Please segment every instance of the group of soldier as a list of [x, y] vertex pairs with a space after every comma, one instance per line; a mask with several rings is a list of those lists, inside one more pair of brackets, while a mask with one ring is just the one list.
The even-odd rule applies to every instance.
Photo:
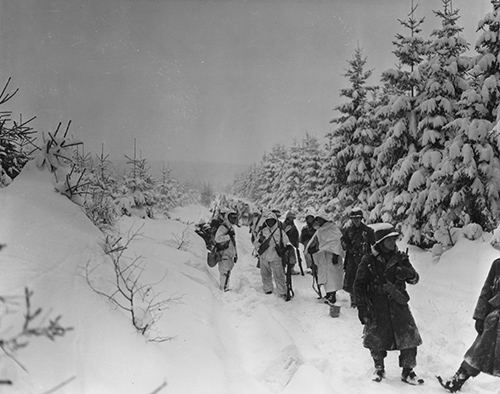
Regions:
[[[409, 296], [406, 290], [406, 284], [416, 284], [419, 280], [419, 275], [411, 264], [407, 253], [399, 251], [396, 242], [400, 234], [392, 225], [385, 223], [366, 225], [363, 221], [363, 211], [357, 208], [350, 211], [349, 221], [342, 227], [332, 221], [326, 212], [305, 212], [305, 224], [299, 233], [295, 224], [296, 214], [288, 210], [282, 223], [280, 219], [281, 213], [277, 210], [257, 210], [248, 215], [247, 222], [265, 294], [276, 294], [288, 302], [293, 296], [289, 274], [298, 274], [297, 265], [303, 275], [302, 260], [307, 264], [305, 270], [313, 276], [314, 288], [320, 298], [332, 306], [337, 302], [337, 291], [342, 289], [350, 294], [351, 307], [357, 308], [359, 320], [364, 327], [363, 344], [369, 350], [374, 363], [374, 381], [380, 382], [385, 376], [384, 360], [389, 350], [400, 350], [399, 365], [402, 369], [401, 380], [412, 385], [418, 385], [424, 382], [415, 372], [417, 347], [423, 343], [408, 304]], [[500, 259], [494, 262], [480, 296], [474, 317], [478, 336], [455, 375], [449, 379], [438, 378], [443, 387], [451, 392], [458, 391], [467, 379], [482, 372], [500, 377], [500, 354], [495, 349], [500, 346]], [[221, 290], [228, 291], [230, 274], [238, 259], [234, 228], [241, 217], [236, 208], [217, 211], [220, 223], [215, 235], [215, 243], [220, 246], [219, 270]]]

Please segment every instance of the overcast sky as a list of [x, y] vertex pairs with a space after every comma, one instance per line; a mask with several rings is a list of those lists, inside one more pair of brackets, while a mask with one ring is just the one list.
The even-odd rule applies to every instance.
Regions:
[[[124, 154], [132, 154], [134, 136], [143, 156], [152, 160], [179, 160], [248, 163], [257, 161], [275, 142], [290, 145], [294, 139], [301, 139], [306, 132], [321, 137], [329, 130], [329, 121], [335, 117], [334, 107], [340, 103], [339, 90], [347, 84], [342, 74], [358, 43], [368, 58], [368, 66], [374, 69], [374, 82], [378, 82], [380, 73], [395, 64], [392, 42], [396, 33], [404, 32], [397, 20], [406, 18], [411, 0], [0, 0], [0, 79], [5, 80], [11, 75], [20, 92], [8, 108], [25, 116], [37, 115], [34, 125], [41, 130], [51, 130], [60, 122], [73, 121], [72, 132], [85, 142], [86, 150], [99, 151], [102, 143], [113, 158], [122, 158]], [[465, 37], [473, 44], [477, 38], [475, 31], [479, 19], [492, 9], [489, 0], [455, 0], [454, 6], [461, 9], [461, 24], [465, 29]], [[441, 0], [421, 0], [416, 15], [427, 17], [424, 30], [428, 32], [437, 24], [431, 10], [440, 8]]]

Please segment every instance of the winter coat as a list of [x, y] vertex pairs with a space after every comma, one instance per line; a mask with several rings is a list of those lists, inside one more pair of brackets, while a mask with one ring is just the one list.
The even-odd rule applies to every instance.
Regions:
[[314, 263], [318, 268], [318, 285], [324, 285], [326, 292], [333, 292], [342, 289], [343, 281], [343, 251], [340, 240], [341, 238], [341, 232], [338, 226], [332, 222], [325, 222], [315, 233], [306, 246], [306, 253], [312, 253]]
[[269, 261], [281, 261], [282, 257], [278, 255], [276, 248], [279, 244], [285, 247], [289, 244], [289, 240], [285, 232], [281, 229], [281, 225], [278, 221], [274, 226], [270, 228], [266, 225], [263, 226], [256, 237], [254, 245], [257, 252], [264, 241], [269, 240], [269, 247], [259, 255], [260, 260]]
[[406, 283], [416, 284], [420, 277], [411, 264], [407, 255], [399, 251], [389, 252], [382, 254], [378, 247], [373, 247], [371, 253], [363, 257], [359, 265], [354, 284], [357, 305], [360, 315], [368, 316], [368, 322], [364, 325], [363, 345], [367, 348], [378, 351], [399, 350], [413, 348], [421, 344], [422, 340], [408, 305], [409, 296], [406, 290]]
[[[237, 258], [237, 253], [234, 233], [234, 229], [231, 223], [230, 224], [227, 219], [218, 227], [215, 237], [216, 246], [221, 252], [221, 261], [227, 261], [232, 262], [233, 265]], [[231, 232], [234, 235], [230, 235]], [[229, 267], [232, 268], [232, 265]]]
[[316, 231], [313, 227], [306, 224], [302, 229], [301, 231], [300, 238], [300, 243], [302, 243], [306, 248], [306, 246], [315, 233]]
[[353, 293], [353, 286], [358, 266], [363, 255], [370, 253], [370, 248], [374, 241], [373, 230], [362, 222], [359, 227], [351, 223], [351, 224], [342, 231], [342, 245], [346, 253], [344, 264], [345, 275], [344, 280], [344, 290], [350, 293]]
[[500, 377], [500, 258], [493, 262], [479, 297], [473, 316], [475, 320], [484, 320], [484, 328], [482, 334], [478, 335], [471, 347], [466, 353], [464, 358], [467, 363], [484, 373]]
[[295, 248], [299, 248], [299, 235], [298, 230], [294, 223], [292, 222], [285, 222], [284, 225], [284, 231], [287, 235], [288, 238], [290, 242]]

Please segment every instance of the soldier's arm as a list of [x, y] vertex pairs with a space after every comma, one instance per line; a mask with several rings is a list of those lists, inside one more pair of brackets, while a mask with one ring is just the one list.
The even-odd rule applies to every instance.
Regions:
[[493, 296], [491, 288], [496, 275], [496, 266], [500, 266], [500, 259], [496, 259], [493, 263], [483, 286], [476, 305], [473, 316], [474, 320], [484, 320], [486, 316], [489, 312], [491, 308], [488, 302], [489, 299]]
[[230, 236], [226, 233], [228, 232], [225, 226], [221, 225], [218, 229], [215, 236], [215, 242], [218, 243], [222, 243], [230, 241]]
[[418, 283], [419, 279], [419, 275], [410, 262], [407, 253], [400, 253], [401, 262], [396, 269], [396, 278], [405, 282], [413, 285]]
[[364, 256], [361, 261], [358, 267], [354, 283], [354, 291], [355, 289], [357, 307], [367, 309], [368, 304], [367, 299], [367, 286], [370, 281], [370, 275], [368, 265], [370, 260], [370, 256]]

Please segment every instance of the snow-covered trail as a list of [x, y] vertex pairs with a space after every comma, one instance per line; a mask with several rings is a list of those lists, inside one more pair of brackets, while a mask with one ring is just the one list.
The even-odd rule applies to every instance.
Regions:
[[[339, 318], [330, 318], [328, 306], [319, 301], [311, 287], [312, 276], [293, 275], [295, 298], [290, 302], [285, 302], [274, 295], [266, 295], [262, 292], [260, 273], [256, 267], [247, 227], [236, 228], [236, 232], [239, 260], [232, 272], [230, 292], [223, 293], [218, 290], [218, 269], [206, 266], [203, 242], [194, 234], [189, 234], [189, 250], [171, 254], [172, 222], [157, 220], [143, 222], [143, 239], [132, 247], [133, 252], [141, 255], [147, 263], [149, 274], [157, 278], [167, 275], [170, 279], [157, 285], [162, 292], [182, 295], [182, 302], [169, 308], [156, 327], [162, 335], [174, 335], [174, 339], [161, 345], [167, 354], [172, 353], [175, 359], [165, 369], [174, 371], [171, 387], [173, 393], [273, 393], [300, 394], [311, 391], [316, 394], [337, 393], [444, 393], [435, 379], [434, 374], [452, 374], [474, 337], [471, 315], [484, 274], [479, 272], [472, 291], [441, 279], [447, 275], [446, 266], [434, 267], [428, 253], [414, 252], [412, 258], [422, 277], [420, 284], [410, 289], [412, 297], [411, 306], [425, 343], [419, 348], [417, 372], [427, 380], [424, 386], [413, 387], [401, 382], [399, 377], [398, 352], [389, 352], [386, 362], [387, 379], [381, 383], [371, 382], [372, 363], [369, 353], [361, 344], [362, 327], [357, 319], [357, 310], [350, 308], [348, 295], [341, 290], [338, 295], [341, 313]], [[481, 375], [463, 389], [464, 393], [500, 393], [497, 379]], [[165, 269], [165, 254], [178, 260], [175, 268]], [[183, 231], [187, 226], [179, 221], [177, 232]], [[165, 245], [171, 246], [168, 253]], [[124, 221], [123, 227], [131, 223]]]

